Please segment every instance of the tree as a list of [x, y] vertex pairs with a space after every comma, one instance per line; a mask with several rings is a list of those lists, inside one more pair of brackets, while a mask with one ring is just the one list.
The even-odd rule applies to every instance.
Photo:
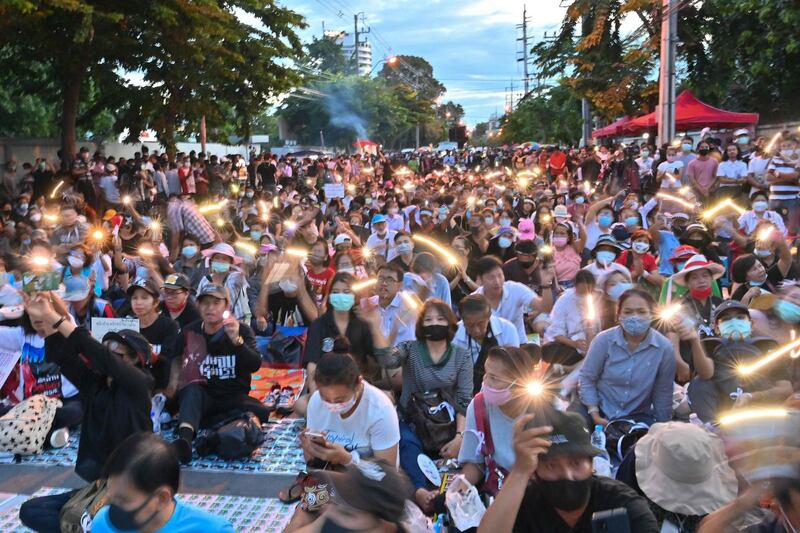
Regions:
[[342, 46], [338, 44], [332, 38], [324, 37], [322, 39], [314, 38], [312, 42], [306, 45], [307, 54], [309, 59], [309, 64], [313, 67], [323, 72], [333, 74], [342, 74], [347, 71], [348, 63], [343, 53]]
[[446, 88], [433, 75], [433, 68], [428, 61], [423, 58], [417, 56], [397, 55], [397, 61], [392, 63], [386, 62], [379, 73], [379, 77], [384, 78], [392, 88], [401, 85], [408, 87], [417, 94], [420, 99], [432, 103], [445, 92]]
[[581, 136], [581, 107], [580, 100], [575, 97], [571, 88], [566, 85], [558, 85], [541, 94], [529, 96], [521, 101], [512, 113], [505, 116], [502, 131], [501, 140], [508, 143], [532, 141], [545, 142], [572, 143]]
[[436, 110], [436, 114], [437, 118], [456, 124], [462, 119], [465, 113], [461, 104], [456, 104], [449, 100], [447, 103], [439, 105]]

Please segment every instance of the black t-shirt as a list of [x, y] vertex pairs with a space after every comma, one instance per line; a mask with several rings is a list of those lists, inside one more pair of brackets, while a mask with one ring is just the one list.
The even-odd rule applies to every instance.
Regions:
[[[187, 325], [193, 322], [202, 319], [196, 304], [193, 299], [194, 298], [189, 297], [183, 311], [173, 320], [178, 324], [179, 328], [178, 332]], [[168, 311], [165, 305], [163, 303], [161, 307], [164, 316], [169, 317]]]
[[262, 162], [257, 168], [257, 172], [261, 179], [263, 186], [274, 186], [276, 182], [275, 181], [275, 177], [277, 170], [276, 166], [269, 162]]
[[593, 477], [590, 500], [584, 512], [574, 527], [570, 528], [561, 518], [552, 506], [542, 499], [539, 486], [533, 481], [529, 484], [520, 506], [513, 531], [523, 533], [592, 533], [592, 515], [597, 512], [621, 508], [626, 508], [631, 532], [638, 533], [658, 533], [659, 529], [655, 518], [649, 508], [647, 501], [625, 484], [605, 477]]
[[168, 317], [160, 314], [154, 323], [149, 326], [140, 328], [140, 332], [151, 344], [153, 353], [157, 355], [157, 359], [152, 366], [152, 373], [155, 379], [155, 389], [162, 389], [166, 387], [169, 380], [170, 364], [176, 353], [178, 338], [178, 325], [175, 321]]
[[[351, 345], [351, 353], [358, 364], [365, 379], [371, 382], [376, 381], [380, 376], [380, 369], [374, 357], [374, 347], [372, 335], [368, 325], [351, 312], [345, 334]], [[330, 308], [326, 313], [314, 320], [310, 325], [306, 342], [305, 363], [317, 363], [324, 354], [332, 351], [335, 339], [341, 335], [334, 320], [333, 312]]]
[[503, 266], [503, 270], [506, 281], [513, 281], [521, 283], [527, 286], [534, 291], [538, 292], [540, 288], [540, 269], [536, 268], [529, 273], [520, 264], [516, 257], [505, 262]]
[[[748, 339], [744, 341], [733, 341], [721, 340], [710, 352], [710, 356], [714, 363], [714, 382], [723, 382], [733, 380], [747, 392], [756, 392], [772, 388], [776, 382], [781, 380], [790, 381], [790, 371], [788, 365], [774, 364], [745, 375], [737, 370], [742, 365], [747, 365], [761, 359], [763, 355], [775, 348], [777, 344], [774, 340], [761, 337]], [[715, 340], [708, 340], [706, 345], [711, 345]]]

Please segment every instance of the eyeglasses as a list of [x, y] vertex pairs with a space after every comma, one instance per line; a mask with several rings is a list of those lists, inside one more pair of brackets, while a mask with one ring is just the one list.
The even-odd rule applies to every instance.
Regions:
[[377, 282], [380, 283], [390, 284], [399, 282], [399, 280], [395, 278], [383, 277], [378, 276], [380, 277], [377, 278]]

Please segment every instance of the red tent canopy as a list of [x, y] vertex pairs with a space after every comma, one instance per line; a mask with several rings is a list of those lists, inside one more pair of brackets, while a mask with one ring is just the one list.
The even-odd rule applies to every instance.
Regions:
[[621, 135], [622, 131], [622, 127], [626, 124], [631, 121], [631, 117], [625, 116], [616, 121], [604, 127], [598, 129], [592, 132], [592, 138], [596, 138], [600, 137]]
[[[758, 113], [741, 113], [722, 110], [701, 102], [690, 91], [686, 90], [677, 96], [675, 103], [676, 129], [683, 131], [706, 127], [710, 127], [714, 129], [730, 128], [758, 123], [759, 117]], [[658, 120], [655, 112], [634, 119], [623, 126], [622, 132], [629, 134], [638, 134], [657, 126]]]

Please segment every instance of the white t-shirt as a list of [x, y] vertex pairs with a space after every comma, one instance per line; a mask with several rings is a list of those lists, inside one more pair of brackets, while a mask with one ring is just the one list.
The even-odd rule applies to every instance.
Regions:
[[596, 220], [591, 222], [590, 222], [585, 225], [586, 236], [586, 240], [585, 249], [591, 250], [595, 247], [598, 240], [600, 236], [606, 234], [610, 234], [611, 232], [609, 228], [602, 229], [599, 225]]
[[307, 428], [311, 431], [326, 433], [327, 441], [343, 445], [347, 451], [357, 451], [363, 456], [370, 455], [366, 451], [384, 450], [398, 444], [400, 439], [399, 422], [395, 408], [386, 394], [364, 380], [364, 390], [361, 400], [353, 413], [344, 420], [338, 413], [332, 413], [322, 405], [319, 391], [314, 392], [309, 401], [307, 412]]
[[665, 172], [670, 174], [676, 179], [671, 179], [667, 176], [665, 176], [661, 183], [661, 190], [680, 189], [682, 185], [681, 181], [681, 177], [683, 169], [683, 162], [679, 160], [676, 160], [672, 162], [664, 161], [660, 163], [657, 168], [657, 173]]
[[388, 230], [382, 239], [378, 234], [374, 232], [370, 234], [367, 240], [367, 246], [373, 254], [383, 256], [389, 260], [393, 257], [394, 253], [395, 244], [394, 240], [397, 232], [392, 230]]
[[[720, 163], [717, 170], [717, 176], [736, 180], [743, 183], [747, 176], [748, 172], [747, 165], [744, 161], [736, 160], [728, 160]], [[721, 184], [721, 186], [734, 187], [740, 186], [741, 185], [729, 184]]]
[[[537, 297], [536, 293], [522, 283], [511, 281], [505, 281], [504, 284], [501, 299], [497, 308], [492, 309], [492, 314], [510, 321], [517, 329], [519, 339], [525, 340], [527, 338], [524, 321], [524, 314], [531, 311], [530, 306], [533, 299]], [[472, 294], [484, 294], [484, 288], [480, 287]]]

